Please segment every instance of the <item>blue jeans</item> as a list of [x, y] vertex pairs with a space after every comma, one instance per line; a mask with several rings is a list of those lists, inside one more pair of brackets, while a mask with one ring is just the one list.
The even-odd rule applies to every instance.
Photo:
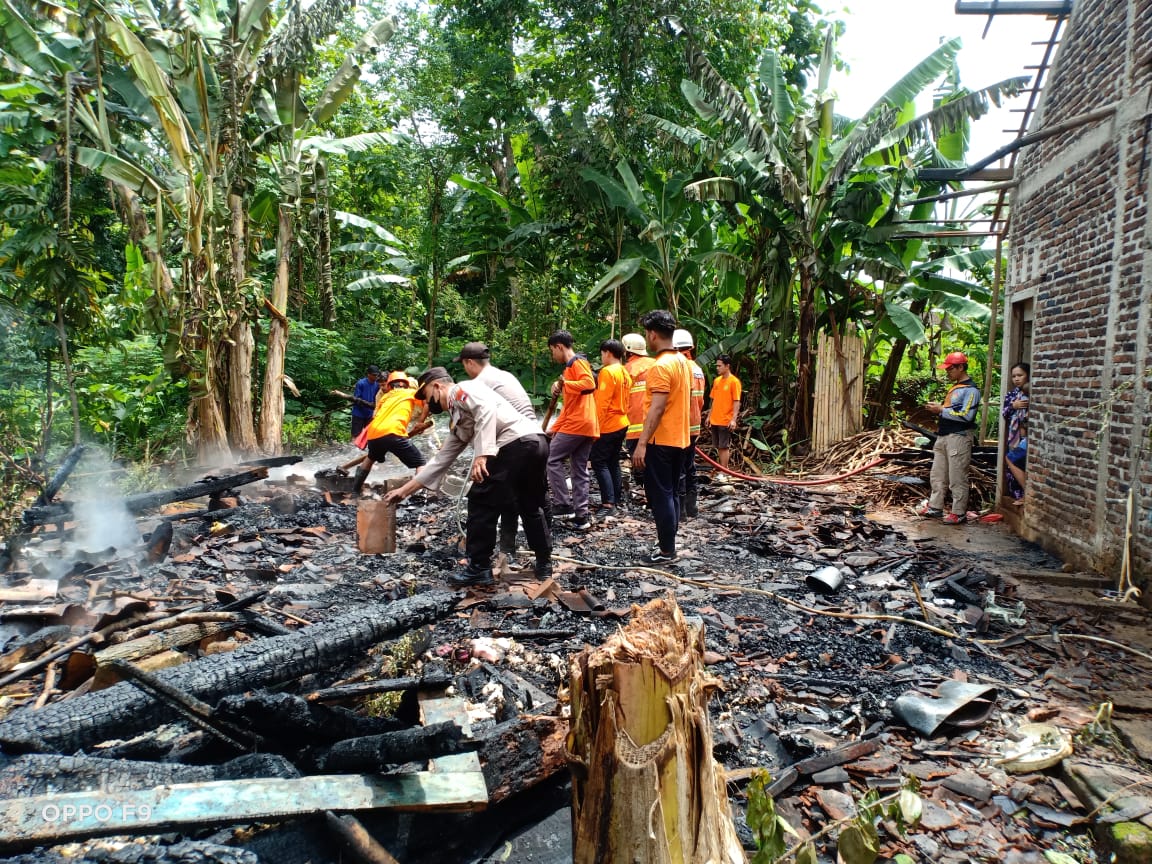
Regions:
[[656, 524], [658, 541], [661, 551], [667, 554], [676, 554], [676, 538], [680, 517], [680, 481], [685, 459], [685, 448], [649, 444], [646, 449], [644, 476], [646, 497]]
[[611, 433], [602, 434], [593, 446], [590, 457], [599, 488], [602, 503], [615, 505], [622, 502], [622, 481], [620, 465], [621, 446], [628, 431], [626, 427]]

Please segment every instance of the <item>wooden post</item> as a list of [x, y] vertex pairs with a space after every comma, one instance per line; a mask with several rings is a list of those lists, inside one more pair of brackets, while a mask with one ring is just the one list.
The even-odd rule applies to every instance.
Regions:
[[[995, 398], [992, 385], [993, 377], [994, 351], [997, 338], [1000, 293], [1002, 278], [1002, 262], [1003, 234], [998, 234], [996, 238], [996, 246], [994, 266], [993, 287], [990, 309], [990, 318], [985, 369], [985, 377], [983, 382], [983, 395], [977, 439], [977, 444], [985, 444], [987, 440], [987, 423], [990, 401]], [[998, 459], [998, 473], [1002, 473], [1001, 463]], [[1003, 455], [1003, 447], [1001, 447], [1001, 459]]]
[[632, 622], [597, 648], [587, 648], [571, 662], [571, 728], [568, 741], [573, 779], [573, 864], [743, 864], [745, 858], [733, 825], [723, 774], [714, 763], [707, 701], [719, 682], [703, 671], [703, 626], [690, 626], [671, 596], [634, 610]]
[[358, 503], [357, 522], [357, 534], [359, 551], [364, 554], [394, 553], [396, 549], [396, 507], [381, 500], [363, 499]]

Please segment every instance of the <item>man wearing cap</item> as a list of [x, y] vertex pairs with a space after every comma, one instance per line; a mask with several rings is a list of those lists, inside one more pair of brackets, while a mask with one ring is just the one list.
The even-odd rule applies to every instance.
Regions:
[[465, 570], [448, 578], [454, 586], [479, 586], [493, 584], [491, 562], [497, 540], [497, 521], [510, 495], [515, 500], [530, 548], [536, 555], [536, 577], [546, 580], [552, 573], [550, 534], [543, 513], [548, 441], [536, 422], [518, 413], [511, 404], [477, 381], [455, 383], [444, 367], [433, 367], [420, 374], [416, 397], [428, 403], [431, 413], [449, 412], [451, 429], [440, 450], [408, 483], [384, 496], [386, 502], [397, 503], [422, 487], [436, 491], [459, 454], [472, 444], [474, 455], [470, 473], [472, 485], [468, 493], [466, 544], [469, 562]]
[[706, 379], [702, 369], [693, 358], [694, 340], [690, 332], [684, 329], [677, 329], [673, 336], [673, 347], [688, 359], [692, 374], [692, 384], [690, 410], [689, 446], [686, 452], [681, 481], [683, 494], [682, 505], [682, 515], [688, 517], [696, 517], [698, 513], [698, 487], [696, 473], [695, 454], [700, 434], [706, 385]]
[[[389, 375], [374, 415], [367, 427], [367, 454], [361, 462], [355, 474], [354, 492], [359, 495], [374, 464], [383, 461], [390, 452], [408, 468], [417, 468], [424, 465], [426, 460], [409, 438], [409, 424], [415, 409], [424, 407], [416, 399], [406, 374], [402, 371], [394, 371]], [[414, 428], [416, 432], [423, 432], [431, 423]]]
[[[625, 368], [632, 380], [629, 397], [628, 414], [629, 423], [626, 435], [625, 447], [630, 459], [634, 453], [644, 423], [644, 402], [647, 373], [656, 361], [648, 355], [645, 337], [637, 333], [624, 334], [621, 340], [626, 353]], [[633, 467], [631, 472], [635, 488], [643, 488], [644, 478], [642, 469]]]
[[368, 365], [365, 376], [356, 382], [351, 399], [352, 403], [351, 414], [351, 436], [354, 441], [372, 419], [376, 405], [376, 399], [379, 388], [379, 381], [380, 369], [375, 365]]
[[[465, 345], [455, 359], [460, 363], [469, 378], [488, 387], [507, 401], [522, 415], [534, 423], [538, 420], [529, 396], [516, 376], [491, 364], [490, 359], [490, 349], [483, 342], [470, 342]], [[500, 517], [499, 530], [499, 549], [507, 558], [509, 565], [515, 566], [516, 539], [518, 510], [515, 500], [510, 496]]]
[[[557, 330], [549, 337], [548, 344], [553, 361], [563, 366], [561, 378], [552, 385], [552, 396], [562, 393], [563, 405], [559, 416], [549, 431], [552, 437], [548, 462], [548, 483], [554, 502], [554, 513], [561, 517], [573, 515], [572, 527], [578, 530], [590, 529], [589, 508], [590, 476], [588, 463], [592, 447], [599, 435], [595, 397], [596, 382], [588, 361], [573, 350], [573, 336], [566, 330]], [[571, 489], [568, 488], [568, 472], [571, 476]]]
[[[969, 470], [973, 445], [973, 432], [977, 427], [976, 418], [982, 395], [968, 373], [968, 358], [961, 352], [950, 352], [940, 365], [945, 371], [951, 386], [942, 402], [926, 403], [927, 410], [939, 416], [937, 437], [933, 449], [933, 462], [931, 472], [931, 496], [915, 511], [920, 515], [930, 517], [942, 516], [945, 524], [963, 524], [966, 520], [969, 491]], [[943, 514], [946, 493], [950, 490], [952, 500], [951, 512]]]
[[657, 566], [677, 560], [676, 539], [680, 518], [679, 485], [689, 438], [692, 373], [687, 359], [671, 346], [676, 322], [667, 310], [653, 310], [640, 318], [649, 346], [657, 352], [654, 364], [648, 372], [644, 404], [644, 422], [633, 457], [634, 466], [644, 470], [646, 497], [656, 523], [659, 546], [643, 560], [647, 564]]

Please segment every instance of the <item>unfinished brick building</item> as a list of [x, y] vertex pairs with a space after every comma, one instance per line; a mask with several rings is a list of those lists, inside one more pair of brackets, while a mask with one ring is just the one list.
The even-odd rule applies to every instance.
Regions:
[[1017, 188], [1013, 191], [1008, 280], [1005, 299], [1004, 369], [1021, 359], [1032, 361], [1028, 488], [1020, 532], [1078, 565], [1117, 575], [1129, 548], [1133, 579], [1147, 591], [1152, 569], [1152, 427], [1149, 416], [1152, 377], [1152, 0], [1076, 0], [1031, 131], [1065, 129], [1022, 150], [1016, 169]]

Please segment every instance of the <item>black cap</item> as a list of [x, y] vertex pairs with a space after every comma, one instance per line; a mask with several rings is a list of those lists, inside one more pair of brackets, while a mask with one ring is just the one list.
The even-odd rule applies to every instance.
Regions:
[[432, 367], [422, 372], [418, 377], [418, 386], [415, 395], [415, 399], [423, 401], [426, 397], [426, 387], [429, 383], [440, 380], [452, 380], [451, 376], [445, 368], [439, 367]]
[[369, 365], [366, 370], [366, 374], [371, 375], [379, 375], [380, 371], [379, 367], [375, 365]]
[[490, 350], [487, 345], [481, 342], [470, 342], [465, 344], [459, 353], [454, 359], [454, 362], [460, 362], [466, 359], [490, 359]]

